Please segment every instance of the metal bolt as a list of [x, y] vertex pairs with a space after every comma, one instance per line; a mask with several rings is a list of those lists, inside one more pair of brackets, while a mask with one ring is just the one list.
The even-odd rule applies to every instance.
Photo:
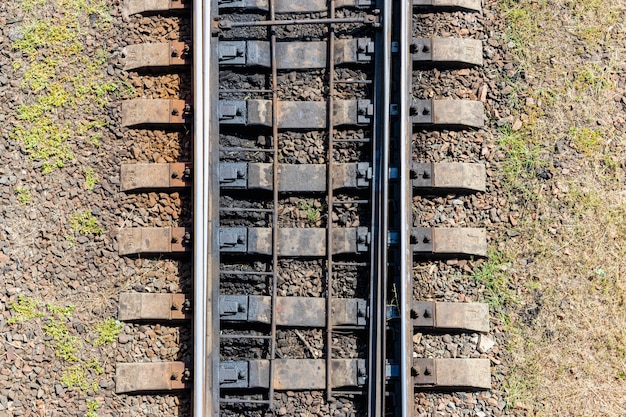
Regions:
[[411, 317], [414, 319], [419, 318], [419, 310], [415, 308], [412, 308], [411, 311]]
[[172, 173], [171, 178], [176, 179], [179, 177], [179, 173], [175, 171], [175, 172]]
[[171, 242], [171, 243], [176, 244], [178, 242], [178, 238], [176, 237], [172, 237]]
[[423, 317], [426, 318], [431, 318], [431, 311], [428, 309], [427, 308], [424, 312]]
[[432, 372], [430, 368], [426, 367], [424, 371], [424, 375], [431, 375]]
[[238, 378], [241, 380], [245, 379], [246, 375], [244, 370], [239, 370], [238, 374]]
[[171, 305], [171, 310], [178, 310], [179, 308], [178, 306], [174, 301]]
[[430, 179], [431, 177], [430, 173], [428, 171], [424, 171], [422, 175], [423, 178], [426, 179]]
[[424, 107], [422, 111], [422, 115], [430, 115], [430, 108], [426, 107]]
[[177, 49], [172, 49], [171, 53], [171, 57], [175, 57], [174, 58], [179, 56], [179, 53]]
[[172, 115], [174, 116], [178, 116], [179, 114], [179, 110], [176, 108], [175, 107], [172, 111]]
[[419, 367], [415, 366], [413, 366], [412, 365], [411, 370], [413, 376], [417, 376], [420, 375], [420, 371]]
[[430, 48], [426, 45], [423, 45], [422, 49], [422, 53], [428, 53], [430, 52]]
[[178, 379], [178, 374], [176, 373], [172, 373], [170, 377], [171, 380], [173, 381]]
[[183, 172], [183, 178], [186, 179], [190, 179], [192, 173], [190, 168], [188, 167], [186, 167]]

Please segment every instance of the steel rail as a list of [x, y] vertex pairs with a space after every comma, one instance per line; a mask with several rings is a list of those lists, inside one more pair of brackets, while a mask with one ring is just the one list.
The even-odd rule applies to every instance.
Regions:
[[[277, 311], [278, 259], [278, 248], [279, 228], [278, 216], [279, 194], [278, 180], [279, 178], [279, 166], [278, 159], [279, 155], [278, 132], [278, 77], [277, 54], [277, 38], [274, 26], [270, 28], [271, 78], [272, 100], [272, 119], [273, 169], [273, 191], [272, 240], [273, 244], [272, 255], [272, 269], [273, 273], [272, 277], [271, 296], [271, 329], [270, 352], [269, 375], [269, 408], [273, 410], [274, 400], [275, 360], [276, 357]], [[270, 21], [275, 20], [275, 0], [269, 0], [269, 11]]]
[[[334, 77], [335, 65], [334, 48], [335, 42], [334, 27], [331, 23], [328, 29], [329, 33], [328, 52], [328, 73], [329, 78], [328, 85], [328, 112], [327, 116], [328, 120], [328, 145], [327, 168], [327, 199], [328, 203], [327, 234], [326, 238], [327, 242], [327, 275], [326, 308], [327, 312], [326, 317], [326, 343], [327, 347], [326, 368], [326, 393], [327, 401], [331, 401], [333, 396], [332, 391], [332, 296], [333, 248], [332, 217], [334, 199], [333, 190], [333, 171], [332, 167], [334, 144], [334, 121], [333, 117], [334, 101]], [[335, 18], [335, 0], [330, 0], [329, 8], [331, 20]]]
[[376, 67], [381, 68], [382, 76], [378, 78], [375, 89], [376, 111], [381, 116], [374, 119], [374, 133], [372, 139], [372, 151], [374, 156], [372, 190], [372, 224], [379, 227], [373, 227], [370, 263], [370, 315], [368, 371], [368, 395], [367, 408], [369, 417], [381, 417], [385, 415], [386, 379], [386, 358], [385, 354], [386, 340], [386, 294], [388, 259], [387, 251], [388, 239], [388, 194], [390, 125], [391, 63], [391, 34], [392, 0], [379, 0], [383, 2], [382, 12], [382, 30], [376, 40], [376, 50], [380, 51], [375, 58]]
[[[219, 406], [215, 406], [215, 377], [213, 355], [214, 344], [211, 338], [214, 330], [208, 331], [209, 322], [213, 328], [212, 310], [206, 306], [209, 299], [208, 286], [210, 286], [212, 274], [209, 263], [210, 243], [210, 218], [211, 204], [209, 183], [212, 177], [209, 162], [212, 132], [209, 117], [210, 111], [205, 111], [205, 103], [210, 110], [212, 87], [210, 82], [203, 82], [211, 79], [206, 72], [210, 72], [212, 68], [211, 63], [211, 40], [210, 30], [205, 30], [205, 22], [211, 22], [211, 10], [202, 0], [195, 0], [193, 6], [193, 33], [194, 37], [193, 70], [194, 106], [196, 114], [193, 130], [194, 138], [194, 220], [193, 274], [194, 304], [193, 325], [194, 351], [192, 408], [194, 417], [212, 417], [217, 415]], [[209, 51], [207, 57], [204, 51]]]
[[399, 243], [400, 267], [399, 287], [400, 299], [400, 378], [401, 406], [402, 414], [406, 416], [413, 416], [414, 397], [411, 372], [412, 362], [412, 329], [410, 311], [412, 299], [412, 282], [411, 278], [412, 266], [412, 255], [410, 245], [410, 227], [412, 223], [412, 211], [409, 207], [412, 202], [412, 191], [410, 178], [411, 144], [411, 119], [410, 115], [411, 95], [407, 87], [411, 85], [412, 63], [408, 46], [411, 42], [412, 14], [412, 6], [410, 2], [404, 0], [400, 5], [399, 10], [401, 23], [400, 32], [400, 133], [399, 141], [400, 153], [399, 181], [400, 193], [400, 219], [401, 225]]

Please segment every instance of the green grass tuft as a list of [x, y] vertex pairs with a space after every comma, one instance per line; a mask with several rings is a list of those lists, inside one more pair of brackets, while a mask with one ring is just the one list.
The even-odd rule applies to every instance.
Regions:
[[15, 188], [15, 193], [19, 202], [23, 204], [27, 204], [30, 202], [31, 198], [31, 194], [29, 190], [24, 188]]
[[99, 227], [97, 218], [92, 215], [92, 210], [88, 210], [83, 212], [76, 212], [69, 220], [70, 225], [71, 229], [80, 234], [86, 235], [88, 234], [101, 235], [104, 231], [103, 227]]
[[29, 298], [21, 294], [18, 297], [17, 302], [10, 302], [10, 309], [14, 314], [7, 322], [10, 324], [21, 322], [33, 319], [33, 318], [42, 317], [43, 313], [39, 311], [39, 302], [33, 298]]
[[94, 345], [99, 346], [107, 345], [117, 340], [117, 336], [118, 337], [123, 327], [122, 323], [112, 318], [110, 318], [101, 323], [96, 324], [95, 329], [98, 334], [97, 338], [93, 342]]

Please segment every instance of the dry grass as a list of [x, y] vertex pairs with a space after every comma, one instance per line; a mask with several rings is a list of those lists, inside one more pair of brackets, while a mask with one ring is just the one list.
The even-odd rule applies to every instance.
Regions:
[[[623, 107], [619, 100], [625, 94], [626, 32], [623, 25], [626, 9], [624, 2], [544, 0], [521, 0], [502, 4], [510, 25], [510, 38], [525, 81], [518, 86], [519, 93], [511, 103], [525, 123], [522, 131], [512, 141], [510, 133], [502, 134], [501, 145], [511, 157], [503, 168], [503, 178], [508, 179], [512, 190], [511, 199], [526, 210], [519, 228], [521, 235], [506, 242], [507, 257], [517, 259], [511, 278], [518, 282], [519, 310], [510, 316], [512, 371], [506, 382], [511, 410], [514, 414], [544, 416], [626, 416], [626, 191], [625, 182], [626, 139]], [[534, 169], [517, 170], [513, 168], [540, 166], [550, 170], [555, 175], [549, 180], [538, 179]], [[520, 163], [519, 155], [532, 160]]]

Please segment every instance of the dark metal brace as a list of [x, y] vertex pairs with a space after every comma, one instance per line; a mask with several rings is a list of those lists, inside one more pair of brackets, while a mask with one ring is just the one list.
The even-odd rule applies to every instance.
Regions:
[[219, 383], [221, 388], [248, 388], [249, 384], [249, 378], [248, 361], [230, 361], [220, 363], [218, 372], [219, 376]]
[[433, 105], [431, 100], [413, 99], [412, 101], [411, 110], [412, 122], [415, 124], [432, 124], [434, 119], [433, 110]]
[[222, 163], [219, 167], [219, 177], [220, 185], [235, 189], [247, 189], [247, 184], [248, 170], [247, 163]]
[[413, 183], [413, 187], [418, 188], [427, 188], [434, 187], [435, 182], [434, 175], [433, 163], [420, 163], [414, 162], [411, 167], [411, 178]]
[[411, 241], [413, 249], [412, 248], [413, 252], [420, 252], [433, 253], [433, 243], [432, 228], [411, 228]]
[[247, 252], [247, 227], [236, 227], [234, 228], [221, 228], [219, 231], [219, 242], [220, 250], [224, 252], [232, 252], [243, 253]]

